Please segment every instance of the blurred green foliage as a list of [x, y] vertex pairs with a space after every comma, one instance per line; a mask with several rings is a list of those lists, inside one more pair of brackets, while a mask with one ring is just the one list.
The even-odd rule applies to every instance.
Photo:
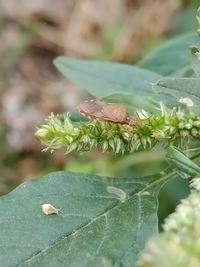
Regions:
[[[157, 172], [165, 167], [165, 163], [161, 157], [158, 163], [159, 154], [154, 152], [140, 152], [133, 155], [128, 155], [122, 158], [120, 157], [114, 157], [108, 154], [94, 154], [76, 155], [67, 160], [63, 169], [70, 171], [95, 174], [105, 176], [128, 177], [133, 177], [133, 169], [135, 175], [144, 175]], [[9, 178], [13, 176], [12, 172], [16, 168], [21, 157], [21, 154], [9, 147], [6, 140], [6, 136], [7, 130], [5, 125], [1, 124], [0, 131], [0, 144], [1, 148], [0, 163], [0, 171], [1, 175], [0, 180], [0, 194], [4, 194], [13, 188], [18, 183]], [[2, 64], [0, 66], [0, 78], [5, 79], [6, 73], [15, 65], [19, 62], [21, 57], [34, 38], [36, 37], [33, 26], [28, 27], [21, 25], [21, 37], [17, 45], [10, 44], [0, 55]], [[162, 222], [164, 217], [173, 211], [174, 207], [177, 205], [177, 202], [188, 194], [188, 186], [187, 182], [178, 180], [170, 183], [163, 187], [162, 192], [162, 197], [160, 200], [160, 207], [159, 211], [160, 221]], [[182, 10], [173, 23], [170, 31], [166, 37], [167, 38], [171, 35], [177, 35], [188, 32], [195, 29], [197, 25], [195, 17], [196, 7], [200, 4], [200, 0], [193, 0], [187, 8]], [[123, 25], [116, 23], [118, 24], [112, 24], [104, 30], [104, 46], [94, 56], [95, 59], [102, 60], [109, 60], [113, 55], [113, 47]], [[165, 42], [164, 38], [160, 39], [150, 40], [143, 46], [142, 53], [145, 54], [156, 47]], [[42, 155], [42, 159], [44, 162], [43, 168], [40, 172], [47, 173], [53, 169], [51, 156], [48, 158]], [[1, 30], [4, 26], [3, 22], [1, 22], [0, 29], [0, 36], [1, 34]], [[5, 90], [3, 85], [1, 89]]]

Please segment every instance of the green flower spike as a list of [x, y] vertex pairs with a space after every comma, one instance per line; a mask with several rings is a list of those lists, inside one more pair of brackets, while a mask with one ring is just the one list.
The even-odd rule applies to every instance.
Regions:
[[141, 148], [145, 149], [149, 149], [159, 142], [161, 142], [165, 147], [175, 142], [181, 145], [185, 144], [186, 145], [193, 139], [200, 140], [200, 117], [190, 112], [184, 111], [179, 108], [175, 108], [171, 110], [162, 107], [159, 115], [150, 115], [143, 111], [138, 112], [138, 120], [136, 125], [131, 125], [98, 120], [86, 121], [78, 123], [73, 123], [68, 115], [63, 118], [52, 114], [47, 120], [45, 124], [41, 125], [37, 130], [35, 135], [46, 147], [44, 151], [50, 150], [51, 151], [64, 148], [68, 154], [73, 151], [90, 151], [93, 149], [99, 149], [104, 152], [110, 150], [116, 153], [131, 153]]

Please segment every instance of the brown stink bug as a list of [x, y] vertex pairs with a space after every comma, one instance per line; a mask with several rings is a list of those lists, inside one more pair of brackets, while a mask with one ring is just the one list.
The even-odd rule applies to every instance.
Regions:
[[108, 121], [121, 124], [136, 125], [138, 124], [139, 120], [135, 118], [131, 117], [128, 117], [127, 109], [125, 105], [124, 104], [108, 103], [103, 101], [97, 100], [89, 100], [79, 104], [78, 109], [81, 114], [92, 120], [97, 120]]

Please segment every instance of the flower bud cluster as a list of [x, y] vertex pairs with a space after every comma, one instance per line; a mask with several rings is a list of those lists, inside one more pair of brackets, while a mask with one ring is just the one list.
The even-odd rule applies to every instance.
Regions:
[[171, 267], [200, 267], [200, 227], [199, 223], [200, 219], [200, 178], [194, 178], [191, 184], [192, 191], [189, 197], [183, 201], [177, 208], [175, 212], [166, 219], [164, 226], [164, 232], [157, 237], [150, 240], [147, 244], [146, 248], [142, 254], [137, 266], [140, 267], [156, 267], [160, 266]]
[[138, 118], [129, 125], [125, 124], [96, 120], [77, 123], [72, 122], [68, 114], [63, 118], [52, 115], [47, 119], [46, 123], [40, 126], [37, 130], [35, 135], [39, 140], [46, 145], [45, 150], [52, 150], [63, 148], [65, 149], [67, 153], [74, 151], [89, 151], [96, 148], [100, 149], [104, 152], [110, 150], [116, 153], [130, 153], [141, 148], [145, 149], [149, 149], [157, 143], [160, 142], [167, 146], [176, 142], [180, 144], [187, 143], [192, 139], [200, 139], [200, 117], [194, 114], [183, 111], [178, 108], [171, 110], [163, 110], [159, 115], [152, 115], [145, 113], [146, 118], [143, 113], [138, 112]]

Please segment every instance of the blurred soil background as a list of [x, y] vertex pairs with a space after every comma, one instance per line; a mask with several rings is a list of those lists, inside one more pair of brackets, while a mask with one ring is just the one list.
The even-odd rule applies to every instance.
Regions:
[[[68, 170], [115, 176], [131, 175], [132, 168], [137, 171], [141, 167], [140, 163], [144, 161], [145, 153], [139, 155], [130, 155], [124, 158], [114, 157], [108, 154], [102, 155], [97, 152], [81, 155], [72, 155], [64, 156], [63, 151], [52, 154], [46, 153], [41, 153], [42, 147], [34, 137], [35, 128], [52, 112], [56, 114], [65, 112], [87, 97], [81, 89], [63, 79], [56, 70], [52, 63], [53, 59], [60, 55], [86, 59], [109, 60], [133, 64], [150, 50], [171, 37], [192, 30], [196, 28], [195, 14], [198, 1], [172, 0], [65, 0], [55, 1], [51, 0], [0, 0], [0, 133], [0, 195], [5, 194], [22, 182], [31, 178], [38, 177], [51, 171], [62, 170]], [[155, 168], [151, 163], [152, 174]], [[174, 198], [177, 198], [177, 192], [174, 192]]]

